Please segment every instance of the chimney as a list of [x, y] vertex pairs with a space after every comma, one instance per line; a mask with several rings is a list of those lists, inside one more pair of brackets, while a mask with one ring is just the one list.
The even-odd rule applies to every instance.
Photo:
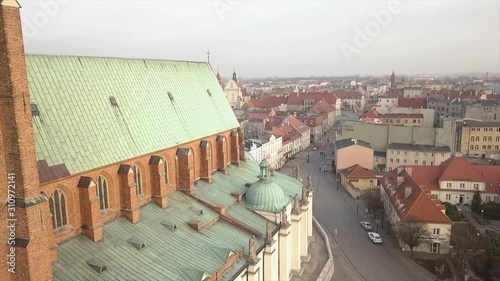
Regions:
[[411, 176], [412, 176], [412, 167], [405, 167], [405, 169], [408, 175]]
[[412, 188], [410, 186], [406, 186], [405, 188], [405, 192], [404, 199], [408, 199], [407, 198], [412, 192]]

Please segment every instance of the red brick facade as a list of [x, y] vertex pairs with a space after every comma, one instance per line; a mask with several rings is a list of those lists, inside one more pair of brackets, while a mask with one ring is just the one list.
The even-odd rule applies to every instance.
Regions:
[[[8, 266], [4, 259], [8, 255], [11, 246], [3, 244], [1, 248], [2, 261], [0, 266], [2, 280], [52, 280], [51, 262], [57, 261], [57, 244], [80, 233], [84, 234], [95, 242], [103, 238], [103, 224], [120, 216], [124, 216], [133, 223], [140, 221], [140, 207], [151, 202], [163, 208], [168, 207], [168, 195], [176, 190], [182, 190], [191, 195], [196, 180], [203, 179], [210, 182], [212, 173], [217, 170], [224, 172], [230, 163], [237, 165], [244, 159], [243, 133], [236, 129], [149, 154], [49, 182], [39, 183], [26, 71], [25, 58], [19, 12], [19, 8], [0, 6], [0, 98], [0, 191], [1, 201], [8, 197], [4, 185], [7, 181], [7, 173], [15, 173], [17, 205], [15, 210], [16, 220], [16, 238], [29, 241], [27, 246], [16, 247], [16, 274], [6, 274]], [[66, 197], [67, 224], [54, 231], [48, 201], [57, 188]], [[95, 183], [99, 176], [105, 177], [110, 207], [102, 211]], [[3, 238], [8, 237], [6, 204], [2, 204], [0, 234]], [[134, 167], [138, 167], [142, 178], [142, 193], [138, 194]], [[234, 258], [227, 264], [232, 264]]]
[[[0, 216], [0, 234], [2, 238], [0, 271], [2, 280], [48, 280], [52, 278], [50, 262], [46, 257], [49, 252], [47, 229], [51, 224], [48, 208], [48, 203], [40, 193], [37, 171], [34, 138], [28, 88], [25, 58], [19, 8], [2, 5], [0, 7], [0, 188], [1, 207]], [[15, 191], [15, 206], [12, 196], [9, 205], [4, 204], [8, 197], [8, 190]], [[7, 176], [10, 172], [15, 175], [14, 185], [9, 185]], [[16, 256], [8, 259], [14, 262], [9, 266], [6, 259], [9, 254]], [[8, 269], [15, 265], [15, 273], [9, 273]], [[6, 237], [12, 237], [7, 244], [5, 242]], [[13, 228], [7, 228], [11, 223], [15, 224]], [[7, 218], [18, 220], [8, 222]]]

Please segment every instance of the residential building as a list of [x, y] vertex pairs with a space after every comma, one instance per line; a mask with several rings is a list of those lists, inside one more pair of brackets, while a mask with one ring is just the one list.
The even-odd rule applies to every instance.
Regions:
[[268, 97], [260, 98], [253, 98], [246, 102], [242, 107], [244, 109], [250, 109], [254, 108], [265, 109], [273, 109], [276, 111], [287, 111], [287, 105], [288, 97], [286, 96], [266, 96]]
[[310, 109], [312, 110], [308, 111], [313, 114], [319, 114], [323, 116], [325, 125], [323, 129], [325, 132], [329, 129], [333, 127], [336, 121], [336, 115], [335, 108], [325, 100], [323, 99], [319, 101]]
[[261, 144], [245, 138], [244, 142], [245, 150], [246, 151], [249, 153], [256, 162], [259, 162], [263, 160], [263, 156]]
[[400, 97], [399, 99], [398, 97], [398, 107], [411, 108], [419, 109], [423, 109], [427, 108], [427, 98], [404, 98]]
[[366, 101], [365, 97], [362, 93], [358, 92], [344, 92], [336, 91], [335, 94], [340, 100], [341, 102], [342, 108], [348, 110], [356, 110], [358, 111], [363, 109], [366, 103]]
[[383, 95], [377, 97], [377, 106], [382, 107], [393, 107], [398, 105], [398, 100], [399, 96], [393, 95]]
[[405, 113], [388, 113], [386, 114], [381, 114], [379, 118], [382, 122], [384, 124], [392, 125], [396, 126], [413, 127], [423, 127], [424, 123], [424, 116], [421, 114], [415, 113], [411, 114]]
[[465, 119], [462, 124], [461, 135], [461, 143], [460, 152], [464, 153], [468, 155], [496, 159], [500, 159], [500, 122], [487, 122]]
[[[244, 151], [244, 136], [210, 65], [205, 62], [39, 55], [25, 55], [18, 2], [9, 0], [0, 2], [0, 15], [3, 26], [0, 38], [2, 53], [0, 57], [1, 100], [0, 105], [0, 131], [3, 137], [0, 149], [0, 173], [16, 183], [15, 203], [8, 202], [16, 212], [15, 247], [3, 242], [0, 250], [5, 256], [15, 248], [15, 274], [8, 274], [9, 263], [1, 262], [2, 281], [65, 280], [142, 280], [146, 277], [152, 280], [288, 280], [301, 269], [301, 257], [307, 257], [312, 228], [312, 196], [298, 180], [271, 171], [268, 162], [255, 163]], [[0, 226], [0, 236], [9, 238], [8, 222], [5, 218]]]
[[[432, 128], [434, 124], [434, 109], [416, 109], [412, 108], [392, 107], [381, 107], [377, 106], [372, 108], [367, 112], [360, 117], [360, 121], [364, 123], [373, 124], [386, 124], [398, 126], [406, 126], [427, 127]], [[413, 121], [412, 116], [417, 117], [414, 124]]]
[[418, 145], [399, 143], [391, 143], [387, 148], [387, 153], [386, 157], [387, 161], [386, 167], [388, 171], [392, 171], [399, 166], [404, 165], [422, 165], [437, 166], [451, 157], [451, 150], [446, 146]]
[[438, 166], [412, 166], [413, 172], [413, 177], [417, 183], [436, 196], [439, 200], [453, 204], [471, 204], [474, 193], [479, 190], [483, 202], [500, 202], [500, 166], [477, 165], [473, 165], [463, 157], [452, 157]]
[[256, 117], [256, 119], [252, 119], [244, 120], [241, 123], [241, 127], [244, 131], [246, 133], [253, 133], [253, 134], [257, 133], [261, 133], [265, 131], [266, 121], [266, 119], [262, 118], [257, 119]]
[[473, 119], [483, 121], [496, 122], [500, 122], [500, 101], [482, 101], [471, 104], [468, 104], [465, 109], [465, 119]]
[[301, 143], [301, 139], [302, 135], [290, 125], [281, 124], [280, 126], [273, 129], [272, 132], [273, 134], [282, 136], [282, 143], [283, 157], [282, 159], [283, 165], [294, 155], [301, 151], [302, 148]]
[[357, 164], [367, 169], [373, 169], [374, 159], [373, 161], [374, 154], [373, 150], [368, 142], [356, 139], [345, 139], [343, 140], [339, 140], [335, 142], [335, 170], [338, 171], [352, 166]]
[[459, 99], [449, 99], [427, 98], [427, 108], [435, 110], [436, 116], [436, 123], [441, 117], [463, 119], [465, 115], [465, 110], [467, 103], [466, 101]]
[[282, 135], [275, 135], [270, 133], [264, 132], [265, 133], [253, 134], [246, 134], [245, 139], [260, 145], [259, 150], [263, 154], [255, 159], [258, 163], [259, 162], [266, 159], [272, 169], [280, 169], [283, 164], [282, 160], [283, 156], [282, 143]]
[[[427, 192], [426, 187], [420, 184], [413, 178], [412, 167], [400, 167], [386, 174], [382, 180], [380, 191], [383, 204], [386, 211], [386, 216], [389, 221], [391, 227], [395, 231], [405, 223], [421, 223], [425, 224], [431, 237], [424, 237], [423, 241], [417, 246], [412, 249], [416, 252], [435, 253], [447, 254], [450, 249], [450, 238], [452, 221], [445, 214], [445, 208], [434, 194]], [[410, 251], [410, 248], [401, 239], [397, 239], [402, 251]]]
[[403, 91], [403, 94], [404, 98], [418, 98], [422, 96], [422, 89], [419, 87], [405, 87]]
[[383, 126], [371, 124], [366, 124], [351, 122], [346, 122], [343, 124], [340, 132], [336, 134], [336, 139], [339, 140], [355, 138], [357, 139], [370, 140], [370, 144], [375, 151], [386, 151], [387, 147], [390, 143], [396, 143], [417, 144], [439, 146], [449, 146], [452, 154], [457, 150], [456, 145], [457, 136], [453, 132], [457, 132], [457, 122], [454, 120], [444, 120], [441, 128], [402, 127], [404, 126]]
[[287, 117], [282, 121], [285, 123], [292, 126], [295, 130], [299, 132], [301, 136], [300, 141], [300, 151], [304, 150], [308, 148], [311, 142], [310, 141], [310, 128], [304, 124], [296, 118], [291, 115]]
[[347, 168], [346, 168], [339, 171], [340, 177], [340, 182], [350, 194], [354, 199], [361, 195], [364, 191], [378, 187], [376, 175], [370, 170], [356, 164]]
[[331, 106], [335, 108], [335, 115], [337, 116], [341, 114], [341, 108], [342, 104], [340, 99], [333, 93], [309, 92], [311, 93], [292, 93], [288, 96], [287, 107], [288, 112], [306, 112], [311, 110], [318, 101], [324, 100], [328, 102]]
[[296, 116], [297, 119], [304, 124], [310, 128], [310, 142], [314, 143], [315, 141], [320, 139], [324, 132], [323, 129], [323, 121], [324, 119], [322, 115], [299, 115], [301, 116]]

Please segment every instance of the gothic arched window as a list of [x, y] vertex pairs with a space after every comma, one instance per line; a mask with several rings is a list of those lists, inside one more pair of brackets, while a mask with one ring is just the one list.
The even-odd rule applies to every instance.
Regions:
[[133, 168], [134, 180], [136, 184], [136, 193], [137, 195], [141, 195], [143, 194], [142, 183], [142, 177], [140, 169], [137, 165], [134, 165]]
[[97, 179], [97, 195], [99, 199], [99, 204], [100, 210], [104, 210], [109, 208], [108, 188], [108, 185], [106, 180], [103, 176], [99, 176]]
[[49, 200], [50, 211], [52, 216], [53, 228], [55, 230], [62, 228], [68, 224], [67, 203], [65, 194], [60, 189], [56, 189], [50, 197]]

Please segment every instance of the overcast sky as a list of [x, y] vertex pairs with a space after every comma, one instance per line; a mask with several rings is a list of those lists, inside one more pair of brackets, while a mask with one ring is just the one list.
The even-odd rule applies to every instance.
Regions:
[[[235, 67], [239, 76], [248, 77], [334, 76], [355, 74], [364, 75], [390, 74], [393, 68], [399, 74], [429, 73], [500, 72], [500, 1], [399, 1], [389, 10], [389, 1], [273, 1], [239, 0], [173, 1], [164, 0], [150, 1], [135, 0], [115, 1], [92, 0], [88, 1], [63, 0], [19, 0], [22, 6], [22, 19], [27, 53], [148, 58], [202, 61], [207, 61], [207, 49], [211, 52], [210, 63], [227, 78]], [[374, 14], [391, 16], [380, 16], [376, 19]]]

